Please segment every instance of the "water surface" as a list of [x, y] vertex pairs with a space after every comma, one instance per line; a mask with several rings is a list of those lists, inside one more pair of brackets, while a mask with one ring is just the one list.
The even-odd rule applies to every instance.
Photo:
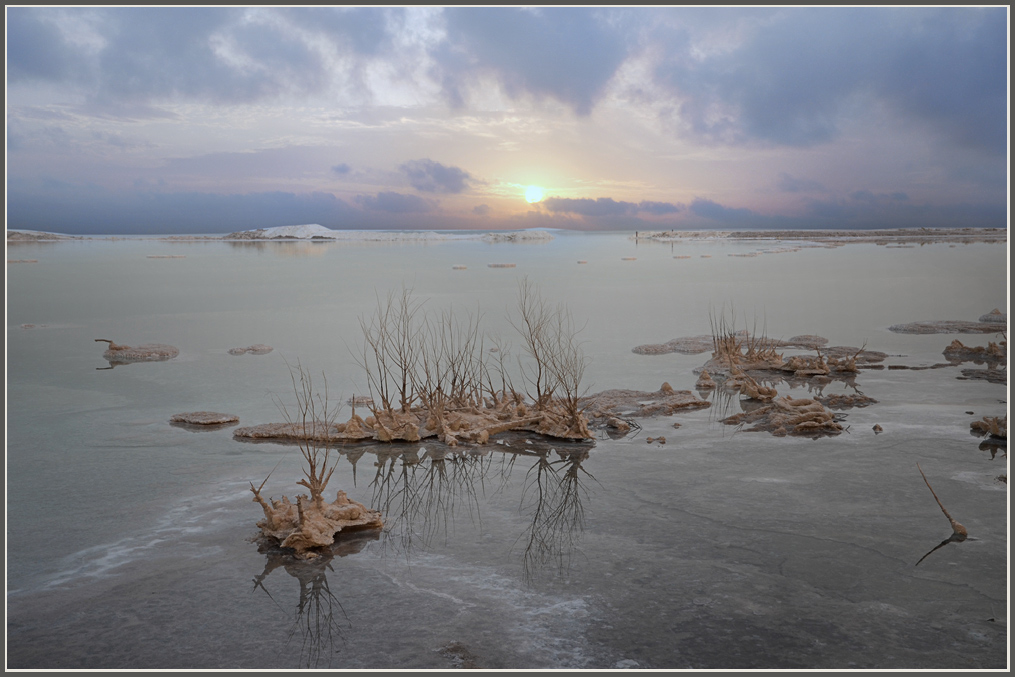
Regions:
[[[862, 244], [733, 257], [783, 246], [773, 242], [634, 242], [625, 234], [561, 234], [549, 243], [181, 243], [138, 239], [16, 245], [8, 257], [39, 262], [7, 265], [7, 661], [11, 668], [612, 668], [1003, 668], [1007, 659], [1007, 486], [994, 479], [1007, 470], [1004, 450], [994, 456], [969, 434], [970, 421], [1007, 412], [1006, 386], [958, 378], [961, 368], [861, 371], [854, 384], [879, 404], [845, 412], [846, 434], [815, 440], [736, 432], [716, 420], [741, 404], [718, 397], [710, 408], [647, 421], [631, 436], [581, 445], [512, 436], [498, 444], [450, 450], [431, 444], [345, 447], [330, 487], [386, 512], [388, 530], [345, 543], [325, 563], [299, 566], [250, 542], [261, 514], [247, 487], [272, 473], [264, 489], [273, 496], [296, 494], [300, 459], [294, 446], [236, 441], [229, 428], [195, 431], [168, 423], [175, 412], [210, 410], [237, 414], [243, 426], [281, 420], [276, 402], [291, 403], [287, 361], [326, 376], [335, 402], [368, 391], [355, 359], [361, 340], [359, 319], [375, 309], [377, 296], [409, 285], [429, 308], [481, 313], [485, 330], [519, 344], [508, 321], [520, 279], [526, 276], [583, 324], [589, 387], [657, 390], [662, 382], [690, 390], [707, 355], [636, 355], [633, 346], [710, 332], [710, 314], [734, 308], [738, 323], [781, 339], [805, 333], [889, 353], [889, 363], [922, 367], [944, 362], [941, 352], [955, 336], [895, 334], [889, 325], [922, 320], [971, 320], [1008, 302], [1004, 246], [932, 244], [906, 250]], [[96, 337], [129, 344], [168, 343], [181, 349], [172, 361], [108, 367]], [[951, 532], [915, 466], [918, 461], [949, 511], [972, 536], [916, 562]], [[230, 356], [227, 350], [259, 343], [274, 346], [269, 355]], [[813, 397], [814, 388], [783, 386], [779, 393]], [[962, 335], [966, 345], [986, 345], [993, 335]], [[854, 391], [832, 382], [824, 394]]]

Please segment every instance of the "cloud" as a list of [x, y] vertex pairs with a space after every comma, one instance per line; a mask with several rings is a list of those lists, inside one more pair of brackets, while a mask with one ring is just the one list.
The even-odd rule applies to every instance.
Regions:
[[8, 228], [38, 230], [73, 234], [162, 233], [219, 233], [299, 223], [319, 223], [331, 228], [345, 228], [355, 224], [360, 212], [328, 192], [296, 193], [278, 191], [238, 194], [224, 194], [193, 192], [171, 192], [143, 190], [127, 193], [109, 191], [94, 185], [82, 185], [48, 181], [36, 188], [15, 183], [8, 196]]
[[61, 33], [55, 24], [46, 20], [44, 14], [28, 8], [20, 7], [12, 7], [7, 10], [7, 52], [8, 80], [12, 83], [28, 80], [39, 80], [62, 81], [74, 75], [77, 71], [75, 53], [64, 41]]
[[692, 214], [725, 224], [747, 226], [771, 222], [771, 218], [759, 214], [749, 209], [727, 207], [710, 200], [698, 198], [693, 201], [689, 208]]
[[666, 202], [659, 202], [643, 201], [637, 204], [624, 201], [616, 201], [611, 198], [566, 198], [550, 197], [540, 202], [548, 211], [570, 213], [593, 217], [633, 215], [639, 212], [645, 212], [655, 215], [673, 214], [682, 210], [684, 206]]
[[587, 216], [613, 216], [629, 214], [634, 214], [637, 210], [637, 204], [623, 201], [616, 201], [611, 198], [599, 198], [595, 199], [583, 198], [564, 198], [550, 197], [541, 202], [550, 212], [567, 212]]
[[813, 180], [796, 178], [784, 172], [780, 174], [777, 186], [781, 191], [793, 193], [802, 192], [808, 193], [813, 192], [823, 192], [827, 189], [822, 183]]
[[570, 7], [538, 8], [485, 7], [481, 8], [447, 8], [444, 12], [448, 40], [435, 55], [444, 72], [443, 83], [446, 97], [455, 105], [462, 105], [465, 99], [462, 90], [482, 75], [491, 75], [499, 82], [508, 96], [516, 99], [524, 96], [551, 97], [569, 106], [579, 115], [588, 115], [628, 53], [625, 36], [607, 17], [595, 9]]
[[332, 172], [339, 175], [344, 175], [348, 174], [351, 170], [351, 166], [346, 163], [340, 163], [342, 164], [335, 165], [331, 167]]
[[[8, 11], [8, 56], [11, 82], [34, 81], [60, 82], [78, 88], [97, 107], [127, 102], [136, 104], [174, 99], [232, 104], [276, 99], [284, 95], [310, 95], [328, 90], [335, 78], [361, 88], [366, 60], [387, 50], [394, 53], [386, 27], [389, 16], [398, 14], [399, 10], [366, 8], [307, 8], [285, 9], [222, 7], [119, 7], [78, 9], [16, 8]], [[88, 31], [92, 44], [68, 36]]]
[[490, 209], [489, 205], [485, 204], [481, 204], [474, 207], [473, 206], [472, 213], [481, 216], [486, 216], [490, 213]]
[[887, 201], [909, 201], [908, 195], [904, 192], [882, 193], [876, 194], [869, 190], [864, 189], [856, 191], [850, 194], [851, 198], [856, 201], [871, 204], [883, 203]]
[[366, 210], [384, 212], [395, 214], [424, 213], [432, 211], [438, 207], [436, 201], [425, 199], [415, 195], [410, 195], [393, 192], [379, 192], [375, 196], [365, 195], [357, 195], [354, 200]]
[[467, 189], [473, 180], [469, 173], [457, 167], [443, 165], [429, 159], [421, 159], [408, 162], [400, 166], [400, 171], [407, 176], [411, 185], [419, 191], [433, 193], [457, 194]]
[[665, 54], [653, 71], [657, 83], [676, 97], [680, 119], [695, 135], [730, 143], [760, 141], [789, 146], [808, 146], [829, 141], [839, 135], [844, 123], [882, 104], [908, 121], [929, 125], [950, 141], [996, 154], [1004, 151], [1007, 95], [1007, 14], [1005, 8], [835, 8], [785, 9], [758, 19], [730, 23], [729, 32], [741, 37], [709, 51], [708, 40], [686, 25], [656, 30], [652, 40]]
[[785, 220], [788, 227], [807, 228], [852, 228], [856, 229], [933, 227], [938, 228], [977, 228], [984, 227], [1005, 228], [1007, 221], [1006, 205], [1002, 203], [975, 203], [961, 202], [941, 205], [929, 204], [915, 204], [903, 193], [874, 193], [870, 191], [858, 191], [846, 199], [811, 200], [806, 202], [806, 217]]
[[684, 205], [665, 202], [642, 201], [638, 203], [637, 210], [641, 212], [647, 212], [654, 215], [661, 215], [678, 213], [684, 209]]

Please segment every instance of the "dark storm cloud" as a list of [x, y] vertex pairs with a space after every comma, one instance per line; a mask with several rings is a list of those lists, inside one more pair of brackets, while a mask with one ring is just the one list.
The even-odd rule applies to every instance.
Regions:
[[343, 228], [356, 221], [360, 212], [330, 193], [315, 192], [311, 193], [269, 192], [242, 194], [222, 194], [191, 192], [170, 193], [145, 191], [118, 193], [92, 185], [74, 185], [61, 182], [48, 181], [37, 190], [15, 184], [8, 195], [8, 228], [77, 234], [115, 233], [220, 233], [300, 223], [317, 223], [333, 228]]
[[449, 8], [445, 10], [448, 40], [436, 57], [444, 70], [443, 83], [446, 95], [453, 105], [462, 105], [462, 90], [476, 74], [490, 74], [497, 78], [509, 96], [516, 98], [522, 96], [551, 97], [568, 105], [579, 115], [588, 115], [628, 52], [624, 35], [599, 12], [593, 9], [567, 7], [526, 9], [524, 8]]
[[861, 114], [864, 107], [878, 101], [910, 120], [926, 123], [954, 142], [999, 154], [1004, 148], [1006, 115], [1007, 17], [1005, 8], [895, 8], [816, 8], [783, 11], [749, 29], [747, 39], [735, 48], [700, 58], [692, 54], [691, 32], [685, 29], [655, 35], [655, 40], [669, 52], [654, 72], [658, 82], [671, 89], [680, 101], [680, 115], [695, 133], [718, 140], [741, 143], [755, 139], [795, 147], [825, 142], [838, 135], [843, 119]]
[[473, 180], [469, 173], [457, 167], [444, 165], [429, 159], [421, 159], [408, 162], [400, 166], [400, 171], [407, 176], [411, 185], [419, 191], [433, 193], [455, 194], [460, 193], [467, 189]]
[[354, 200], [366, 210], [384, 212], [394, 214], [427, 213], [434, 210], [438, 207], [435, 201], [425, 199], [415, 195], [392, 192], [379, 192], [375, 196], [365, 195], [357, 195]]
[[770, 222], [771, 218], [759, 214], [749, 209], [727, 207], [713, 201], [699, 198], [694, 200], [689, 208], [691, 214], [732, 226], [737, 225], [746, 227]]
[[643, 201], [637, 204], [624, 201], [616, 201], [611, 198], [566, 198], [550, 197], [540, 202], [549, 212], [557, 212], [570, 213], [592, 217], [633, 215], [640, 211], [656, 215], [662, 215], [676, 213], [683, 209], [683, 205], [677, 205], [672, 203]]

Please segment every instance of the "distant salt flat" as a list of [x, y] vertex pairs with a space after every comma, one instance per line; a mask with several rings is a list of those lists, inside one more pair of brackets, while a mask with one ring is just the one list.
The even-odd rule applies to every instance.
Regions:
[[318, 224], [301, 224], [233, 232], [224, 236], [224, 240], [289, 240], [293, 239], [308, 240], [359, 241], [393, 242], [410, 241], [446, 241], [479, 240], [493, 243], [506, 242], [525, 242], [529, 243], [546, 242], [553, 240], [554, 236], [546, 230], [524, 230], [504, 232], [474, 233], [440, 233], [433, 231], [376, 231], [354, 230], [333, 230]]

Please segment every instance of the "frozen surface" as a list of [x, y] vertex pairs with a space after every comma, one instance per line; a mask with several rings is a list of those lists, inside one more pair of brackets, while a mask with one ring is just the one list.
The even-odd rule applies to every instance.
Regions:
[[[473, 238], [430, 247], [427, 243], [74, 241], [19, 245], [18, 255], [40, 263], [8, 269], [7, 478], [7, 664], [8, 668], [129, 669], [457, 668], [1006, 668], [1008, 634], [1008, 529], [1007, 454], [970, 433], [970, 422], [1007, 413], [1006, 385], [961, 378], [963, 363], [936, 368], [953, 336], [889, 332], [893, 324], [937, 319], [974, 321], [992, 308], [1008, 308], [1005, 246], [981, 243], [893, 249], [871, 243], [788, 251], [755, 242], [635, 242], [626, 234], [556, 235], [552, 241], [510, 250], [515, 269], [490, 269], [490, 244]], [[664, 380], [677, 390], [691, 390], [709, 353], [636, 355], [634, 347], [709, 334], [709, 312], [733, 305], [742, 326], [784, 339], [814, 332], [836, 344], [884, 352], [899, 369], [861, 370], [851, 384], [805, 381], [776, 384], [781, 396], [810, 397], [862, 393], [878, 403], [844, 411], [845, 433], [818, 441], [735, 431], [717, 420], [750, 406], [719, 392], [701, 394], [712, 406], [644, 420], [630, 435], [579, 446], [517, 436], [453, 451], [430, 445], [348, 445], [328, 488], [385, 513], [386, 531], [340, 545], [327, 563], [299, 566], [252, 542], [262, 510], [251, 500], [251, 480], [275, 497], [297, 493], [299, 453], [289, 445], [235, 440], [229, 426], [194, 431], [168, 422], [174, 412], [226, 411], [246, 422], [278, 421], [277, 401], [292, 404], [287, 361], [326, 374], [334, 403], [369, 394], [356, 364], [360, 317], [375, 309], [377, 296], [406, 283], [434, 308], [481, 309], [488, 330], [509, 337], [516, 282], [525, 275], [584, 324], [592, 393], [610, 388], [654, 392]], [[174, 359], [108, 370], [97, 335], [136, 345], [162, 340], [180, 348]], [[949, 513], [969, 530], [969, 539], [942, 547], [914, 565], [952, 532], [915, 466], [918, 461]], [[256, 359], [237, 359], [227, 351], [256, 337], [275, 349]], [[962, 336], [972, 346], [1000, 339], [989, 334]], [[170, 266], [147, 255], [184, 255]]]

